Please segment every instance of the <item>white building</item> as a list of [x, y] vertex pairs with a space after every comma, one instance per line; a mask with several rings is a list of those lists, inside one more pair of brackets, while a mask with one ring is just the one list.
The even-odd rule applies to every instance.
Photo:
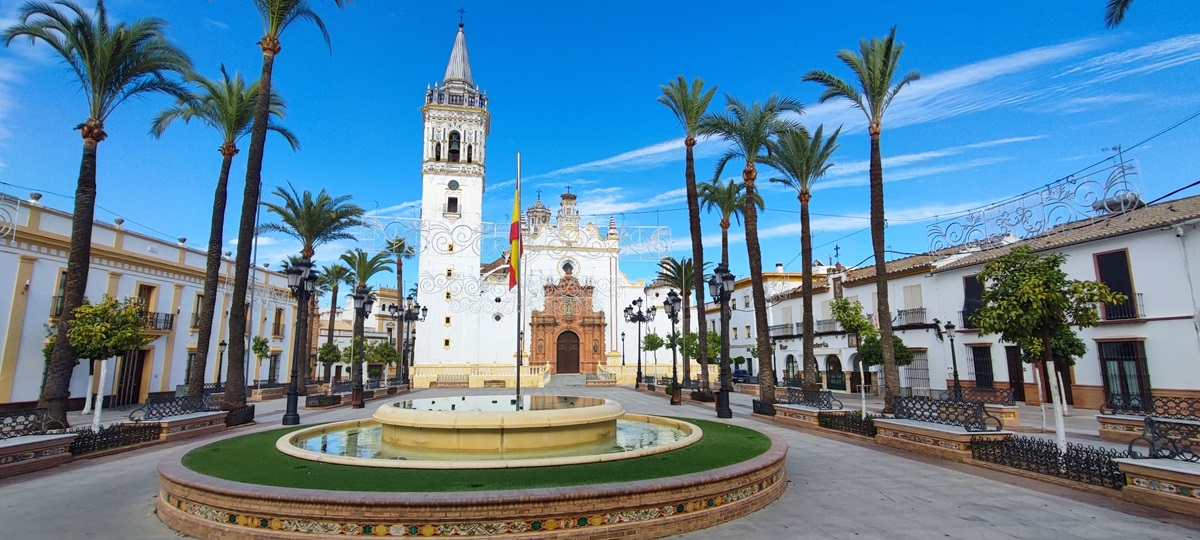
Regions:
[[[205, 270], [205, 252], [185, 246], [185, 238], [170, 242], [127, 230], [120, 218], [113, 223], [94, 222], [86, 297], [97, 302], [105, 294], [116, 298], [137, 297], [147, 306], [149, 344], [110, 363], [109, 377], [104, 386], [110, 405], [138, 404], [155, 395], [173, 395], [177, 385], [185, 384], [196, 348]], [[16, 409], [32, 407], [40, 393], [44, 360], [42, 348], [59, 319], [72, 221], [72, 214], [43, 206], [35, 193], [26, 201], [0, 193], [0, 307], [0, 327], [5, 329], [0, 346], [0, 405]], [[289, 371], [296, 309], [283, 274], [259, 269], [251, 273], [256, 283], [252, 288], [250, 333], [269, 339], [271, 355], [261, 363], [250, 357], [247, 367], [248, 384], [256, 379], [284, 381]], [[223, 258], [216, 316], [205, 383], [223, 382], [228, 362], [217, 345], [228, 338], [226, 319], [232, 295], [233, 260]], [[88, 377], [86, 360], [75, 369], [70, 386], [70, 410], [82, 409]]]

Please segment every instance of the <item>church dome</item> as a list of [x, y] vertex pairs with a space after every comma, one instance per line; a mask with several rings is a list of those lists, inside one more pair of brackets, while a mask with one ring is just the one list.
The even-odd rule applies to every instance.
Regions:
[[551, 212], [549, 208], [544, 205], [541, 200], [539, 195], [535, 203], [528, 208], [526, 212], [530, 225], [535, 228], [540, 225], [548, 223], [551, 216]]

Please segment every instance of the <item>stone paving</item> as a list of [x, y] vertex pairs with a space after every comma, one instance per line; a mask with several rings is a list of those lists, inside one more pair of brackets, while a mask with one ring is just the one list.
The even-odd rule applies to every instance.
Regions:
[[[732, 401], [735, 418], [730, 422], [779, 435], [790, 444], [788, 467], [790, 486], [784, 495], [766, 509], [733, 522], [678, 537], [701, 539], [883, 538], [894, 539], [922, 538], [1123, 539], [1127, 538], [1200, 539], [1200, 519], [1126, 503], [1116, 498], [1075, 490], [988, 470], [898, 451], [829, 434], [791, 428], [750, 418], [750, 396], [734, 394]], [[157, 488], [156, 462], [180, 445], [167, 445], [94, 459], [83, 459], [58, 468], [0, 480], [0, 537], [7, 539], [74, 538], [151, 539], [180, 537], [155, 518], [153, 504]], [[632, 412], [716, 419], [711, 408], [694, 405], [668, 406], [666, 395], [638, 392], [625, 388], [580, 388], [570, 393], [616, 399]], [[257, 426], [236, 429], [189, 444], [203, 444], [216, 438], [277, 427], [283, 411], [283, 399], [257, 404]], [[317, 423], [368, 416], [384, 400], [370, 402], [365, 410], [340, 409], [300, 412], [303, 423]], [[436, 389], [413, 392], [412, 397], [429, 397], [460, 394], [495, 394], [497, 390]], [[528, 393], [563, 393], [561, 389], [531, 389]]]

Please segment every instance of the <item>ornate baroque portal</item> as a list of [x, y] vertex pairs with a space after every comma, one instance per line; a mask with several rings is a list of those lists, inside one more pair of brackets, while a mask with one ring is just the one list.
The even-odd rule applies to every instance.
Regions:
[[568, 262], [562, 266], [564, 276], [555, 284], [544, 286], [545, 305], [543, 310], [535, 310], [531, 312], [532, 340], [531, 365], [547, 365], [551, 373], [595, 373], [605, 354], [603, 343], [606, 325], [604, 311], [593, 311], [594, 286], [583, 286], [573, 274], [574, 267]]

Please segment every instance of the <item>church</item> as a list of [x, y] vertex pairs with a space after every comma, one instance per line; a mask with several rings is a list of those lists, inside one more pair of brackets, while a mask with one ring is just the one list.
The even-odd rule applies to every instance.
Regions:
[[[482, 207], [488, 155], [487, 144], [490, 128], [489, 98], [472, 77], [464, 28], [460, 23], [443, 80], [426, 89], [423, 108], [422, 196], [418, 256], [418, 302], [429, 310], [425, 320], [415, 324], [413, 383], [419, 387], [471, 377], [485, 377], [494, 383], [516, 384], [504, 374], [515, 375], [518, 329], [524, 335], [523, 376], [567, 374], [596, 375], [603, 365], [614, 367], [608, 374], [627, 371], [631, 384], [638, 340], [638, 327], [623, 320], [623, 310], [639, 297], [661, 310], [667, 289], [629, 278], [620, 270], [621, 254], [630, 252], [613, 217], [603, 226], [582, 222], [577, 206], [577, 195], [567, 190], [561, 195], [556, 212], [542, 202], [540, 192], [519, 218], [525, 251], [520, 265], [522, 328], [518, 328], [517, 288], [509, 289], [509, 251], [496, 248], [507, 243], [508, 226], [483, 221]], [[670, 321], [662, 314], [641, 331], [667, 334]], [[624, 344], [630, 353], [627, 360], [621, 352]], [[659, 238], [670, 232], [660, 227]]]

